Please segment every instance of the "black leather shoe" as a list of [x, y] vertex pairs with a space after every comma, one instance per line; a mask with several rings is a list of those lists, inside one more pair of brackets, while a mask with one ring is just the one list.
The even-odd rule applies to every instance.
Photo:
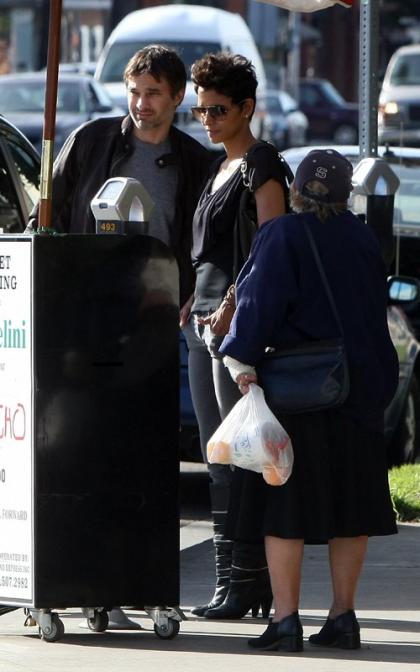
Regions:
[[328, 618], [319, 633], [311, 635], [308, 640], [311, 645], [327, 647], [332, 647], [346, 649], [356, 649], [360, 648], [360, 627], [353, 610], [349, 610], [333, 619]]
[[274, 622], [270, 619], [269, 625], [263, 634], [257, 638], [248, 640], [248, 644], [251, 648], [262, 651], [277, 650], [283, 650], [289, 652], [299, 652], [303, 650], [303, 631], [298, 612], [295, 612], [284, 618], [279, 622]]

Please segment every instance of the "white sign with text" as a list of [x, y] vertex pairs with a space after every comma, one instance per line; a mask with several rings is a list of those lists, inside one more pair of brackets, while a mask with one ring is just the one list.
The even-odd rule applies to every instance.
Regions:
[[14, 241], [0, 240], [0, 603], [33, 603], [33, 510], [32, 415], [32, 332], [31, 299], [32, 289], [31, 240]]

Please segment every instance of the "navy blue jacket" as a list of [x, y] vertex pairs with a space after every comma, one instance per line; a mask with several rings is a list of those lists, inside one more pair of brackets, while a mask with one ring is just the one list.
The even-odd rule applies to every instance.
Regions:
[[373, 428], [381, 429], [383, 425], [383, 413], [395, 393], [398, 382], [398, 359], [389, 334], [386, 311], [387, 302], [386, 273], [376, 238], [371, 229], [352, 213], [348, 211], [322, 222], [313, 214], [288, 214], [265, 223], [256, 234], [250, 255], [237, 280], [237, 308], [229, 334], [223, 341], [221, 352], [248, 364], [257, 365], [266, 346], [287, 347], [312, 339], [325, 339], [337, 337], [340, 333], [319, 274], [303, 225], [306, 220], [314, 237], [334, 298], [342, 324], [349, 365], [351, 387], [348, 399], [342, 408]]

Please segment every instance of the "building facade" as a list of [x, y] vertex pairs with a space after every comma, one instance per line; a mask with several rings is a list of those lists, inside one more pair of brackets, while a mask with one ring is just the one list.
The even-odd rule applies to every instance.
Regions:
[[[4, 73], [42, 69], [46, 64], [48, 39], [49, 0], [0, 0], [0, 71]], [[112, 5], [112, 0], [63, 0], [62, 7], [61, 48], [61, 60], [65, 62], [76, 61], [96, 61], [109, 31], [109, 24]]]

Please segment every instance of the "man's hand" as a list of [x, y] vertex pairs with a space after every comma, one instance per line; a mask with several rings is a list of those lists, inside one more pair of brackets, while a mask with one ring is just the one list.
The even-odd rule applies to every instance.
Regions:
[[179, 324], [182, 329], [187, 323], [190, 315], [190, 313], [194, 298], [194, 294], [193, 293], [180, 309], [180, 320]]

